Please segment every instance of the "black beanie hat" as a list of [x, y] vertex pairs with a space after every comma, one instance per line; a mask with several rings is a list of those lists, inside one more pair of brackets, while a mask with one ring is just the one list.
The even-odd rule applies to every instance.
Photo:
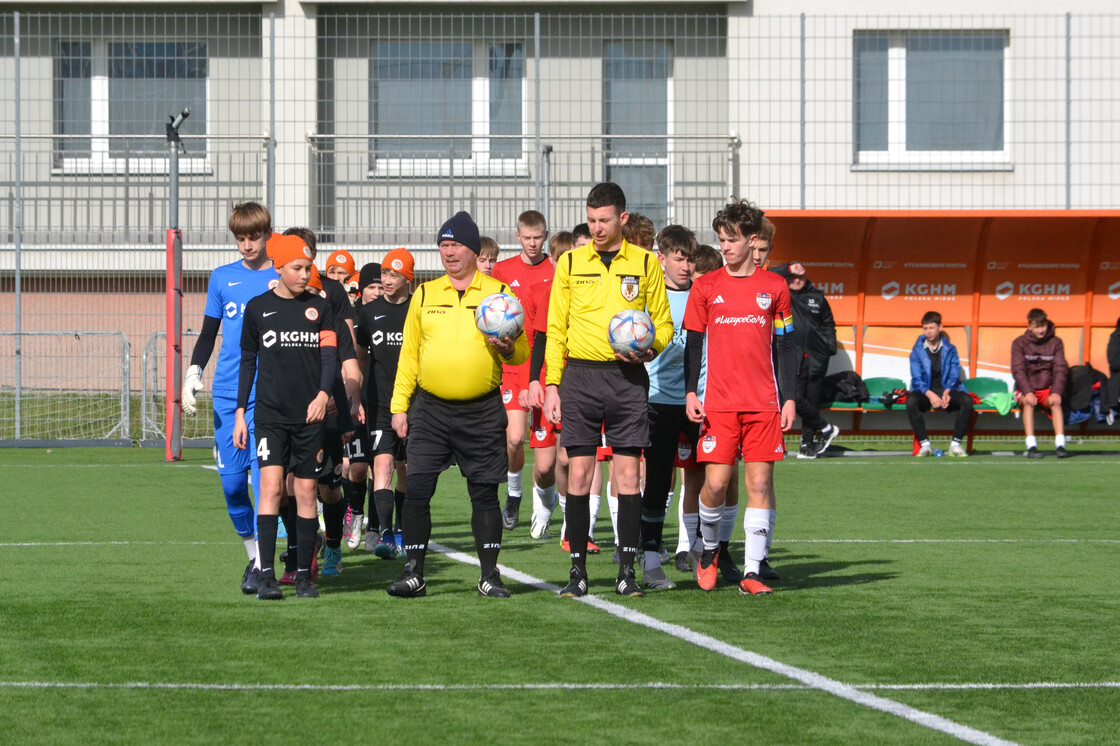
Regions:
[[373, 262], [364, 265], [361, 269], [359, 275], [359, 290], [363, 289], [373, 283], [381, 283], [381, 267], [379, 263]]
[[468, 212], [460, 211], [442, 225], [436, 238], [437, 246], [441, 241], [448, 240], [455, 241], [469, 248], [477, 255], [481, 253], [480, 231]]

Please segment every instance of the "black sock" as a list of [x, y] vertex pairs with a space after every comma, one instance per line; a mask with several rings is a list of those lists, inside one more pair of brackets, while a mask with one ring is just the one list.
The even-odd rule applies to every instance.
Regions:
[[589, 493], [577, 495], [569, 494], [566, 500], [565, 516], [567, 523], [567, 536], [569, 543], [572, 566], [577, 569], [581, 575], [586, 576], [586, 556], [588, 535], [590, 524]]
[[500, 548], [503, 529], [502, 522], [502, 513], [500, 508], [494, 507], [485, 509], [473, 509], [472, 514], [471, 525], [481, 569], [480, 577], [487, 578], [496, 566]]
[[379, 525], [382, 532], [392, 532], [393, 528], [393, 520], [395, 503], [393, 490], [387, 489], [382, 489], [374, 492], [372, 501], [377, 515]]
[[427, 548], [431, 533], [431, 524], [430, 505], [428, 501], [412, 500], [404, 503], [402, 521], [404, 528], [405, 548], [409, 561], [414, 562], [414, 572], [422, 576], [424, 572], [424, 565]]
[[316, 537], [318, 529], [318, 518], [311, 518], [297, 517], [296, 523], [298, 544], [297, 553], [297, 574], [309, 573], [315, 552]]
[[359, 482], [354, 482], [349, 479], [345, 478], [342, 480], [343, 502], [348, 505], [353, 513], [365, 515], [365, 481]]
[[325, 528], [325, 542], [328, 547], [335, 548], [339, 548], [341, 544], [345, 512], [345, 508], [342, 499], [335, 503], [323, 502], [323, 513]]
[[279, 521], [276, 515], [257, 514], [258, 550], [262, 571], [274, 570], [277, 535]]
[[295, 517], [294, 500], [289, 499], [288, 503], [281, 506], [279, 513], [279, 518], [283, 523], [287, 537], [287, 545], [289, 549], [295, 546], [297, 540], [295, 534]]
[[634, 557], [639, 548], [641, 529], [641, 503], [639, 494], [619, 494], [618, 501], [617, 526], [618, 530], [620, 578], [625, 571], [633, 568]]
[[402, 519], [406, 493], [398, 490], [394, 492], [394, 500], [396, 511], [396, 520], [395, 531], [401, 532], [403, 524]]

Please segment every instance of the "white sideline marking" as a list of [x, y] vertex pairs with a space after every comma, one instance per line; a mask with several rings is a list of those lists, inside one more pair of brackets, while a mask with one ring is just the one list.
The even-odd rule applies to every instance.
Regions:
[[[627, 683], [546, 682], [515, 684], [374, 684], [336, 685], [294, 684], [232, 684], [175, 682], [125, 682], [121, 683], [87, 682], [0, 681], [0, 688], [13, 689], [112, 689], [157, 690], [354, 692], [377, 691], [488, 691], [583, 690], [596, 691], [667, 690], [766, 691], [809, 691], [815, 688], [804, 684], [685, 684], [665, 682]], [[955, 690], [1038, 690], [1120, 688], [1120, 682], [1033, 682], [1020, 684], [1000, 683], [922, 684], [875, 684], [853, 685], [854, 690], [897, 690], [920, 691]]]
[[[592, 595], [588, 595], [575, 600], [635, 624], [659, 631], [715, 653], [794, 680], [807, 686], [872, 709], [888, 713], [936, 731], [945, 733], [966, 742], [986, 746], [1004, 746], [1015, 743], [898, 702], [874, 695], [808, 670], [795, 667], [747, 650], [742, 649], [679, 625], [664, 622], [643, 613]], [[506, 577], [539, 589], [557, 592], [560, 587], [500, 564], [501, 571]], [[429, 543], [431, 549], [461, 563], [479, 566], [477, 558], [435, 543]]]
[[59, 547], [82, 546], [162, 546], [166, 545], [197, 546], [232, 545], [230, 542], [184, 541], [90, 541], [84, 542], [78, 541], [76, 542], [10, 542], [0, 543], [0, 548], [15, 547]]

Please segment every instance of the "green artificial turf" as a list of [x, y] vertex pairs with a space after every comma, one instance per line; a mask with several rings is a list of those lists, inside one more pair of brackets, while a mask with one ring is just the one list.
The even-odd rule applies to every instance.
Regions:
[[[789, 743], [953, 743], [949, 735], [830, 694], [657, 630], [509, 579], [510, 601], [477, 598], [477, 568], [438, 554], [428, 558], [428, 598], [403, 601], [383, 593], [402, 565], [344, 549], [344, 574], [319, 580], [320, 599], [263, 603], [238, 591], [246, 554], [232, 529], [208, 451], [189, 450], [173, 465], [156, 449], [0, 450], [0, 738], [7, 743], [289, 743], [344, 739], [422, 743]], [[594, 596], [689, 631], [1008, 740], [1029, 744], [1109, 743], [1120, 729], [1120, 583], [1118, 579], [1120, 457], [1081, 450], [1066, 461], [978, 455], [966, 460], [846, 457], [781, 463], [775, 469], [779, 508], [772, 563], [783, 575], [769, 597], [743, 597], [729, 584], [705, 594], [690, 577], [667, 568], [679, 588], [632, 600], [615, 596], [605, 500], [596, 531], [605, 552], [588, 560]], [[528, 538], [528, 500], [519, 527], [505, 535], [501, 564], [558, 586], [566, 579], [567, 558], [559, 549], [559, 514], [549, 541]], [[465, 483], [454, 468], [444, 476], [433, 504], [434, 542], [473, 556]], [[675, 505], [665, 532], [671, 550], [676, 538]], [[742, 561], [742, 528], [731, 545]]]

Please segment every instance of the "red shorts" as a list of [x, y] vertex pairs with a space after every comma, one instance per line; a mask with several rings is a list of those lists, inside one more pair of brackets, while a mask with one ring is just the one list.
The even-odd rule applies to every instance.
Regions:
[[560, 428], [543, 417], [543, 410], [534, 408], [536, 409], [531, 410], [530, 445], [531, 448], [543, 448], [554, 447], [556, 444], [556, 433]]
[[528, 388], [524, 380], [527, 374], [521, 370], [522, 366], [503, 366], [501, 388], [502, 400], [506, 411], [528, 411], [518, 403], [520, 392]]
[[[1047, 407], [1047, 400], [1052, 392], [1051, 388], [1046, 388], [1044, 389], [1033, 391], [1039, 406], [1043, 407]], [[1023, 392], [1015, 391], [1015, 400], [1018, 404], [1023, 395]]]
[[684, 468], [687, 471], [702, 471], [702, 467], [698, 465], [694, 448], [690, 439], [686, 434], [680, 433], [676, 456], [674, 462], [674, 467]]
[[740, 454], [745, 462], [769, 462], [783, 460], [785, 451], [779, 412], [708, 412], [701, 426], [697, 461], [703, 463], [707, 462], [732, 465]]

